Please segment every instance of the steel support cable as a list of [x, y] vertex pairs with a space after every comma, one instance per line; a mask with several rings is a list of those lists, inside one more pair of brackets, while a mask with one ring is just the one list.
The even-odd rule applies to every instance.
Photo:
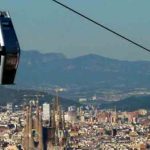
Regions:
[[141, 48], [142, 49], [147, 51], [150, 52], [150, 49], [149, 49], [142, 45], [136, 42], [135, 42], [127, 37], [111, 29], [96, 21], [90, 18], [79, 12], [75, 10], [60, 2], [56, 0], [51, 0], [54, 2], [67, 9], [82, 17], [91, 22], [99, 26], [99, 27], [103, 28], [108, 31], [114, 34], [127, 41]]

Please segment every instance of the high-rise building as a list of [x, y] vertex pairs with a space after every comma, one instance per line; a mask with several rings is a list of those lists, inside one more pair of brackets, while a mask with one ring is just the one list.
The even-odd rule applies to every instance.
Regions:
[[7, 103], [6, 107], [7, 111], [12, 112], [13, 112], [13, 104], [11, 103]]
[[42, 117], [43, 121], [48, 121], [49, 123], [50, 119], [50, 104], [46, 103], [44, 103], [43, 106], [43, 113]]
[[76, 109], [76, 106], [69, 106], [68, 109], [68, 111], [76, 111], [77, 107]]

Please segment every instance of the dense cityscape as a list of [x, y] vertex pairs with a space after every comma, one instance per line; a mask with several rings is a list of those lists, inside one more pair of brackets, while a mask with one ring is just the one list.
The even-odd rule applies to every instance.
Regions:
[[61, 103], [58, 96], [56, 96], [51, 103], [44, 103], [40, 105], [39, 100], [32, 100], [27, 103], [20, 105], [15, 105], [15, 106], [11, 103], [9, 103], [5, 106], [1, 106], [0, 113], [0, 149], [5, 150], [29, 150], [33, 149], [40, 150], [88, 150], [90, 149], [97, 150], [145, 150], [150, 148], [150, 112], [145, 109], [141, 109], [131, 112], [124, 112], [116, 110], [116, 108], [103, 110], [96, 107], [92, 105], [70, 106], [66, 109], [61, 107]]
[[[146, 16], [149, 11], [148, 3], [144, 2], [115, 2], [110, 3], [105, 1], [85, 2], [80, 1], [72, 2], [62, 2], [55, 0], [51, 0], [49, 4], [42, 1], [36, 3], [31, 1], [25, 1], [20, 3], [16, 1], [11, 2], [3, 1], [1, 5], [0, 18], [0, 86], [0, 94], [0, 150], [150, 150], [150, 84], [150, 68], [149, 55], [142, 53], [134, 52], [135, 47], [150, 53], [147, 39], [149, 39], [148, 20]], [[99, 28], [105, 30], [110, 33], [110, 37], [97, 30]], [[127, 48], [120, 40], [128, 42]], [[96, 30], [92, 26], [88, 26], [87, 23], [96, 25]], [[12, 11], [13, 22], [9, 11]], [[112, 35], [119, 37], [118, 41]], [[80, 17], [80, 23], [78, 24], [78, 17]], [[130, 48], [131, 43], [134, 47]], [[81, 22], [82, 19], [87, 22]], [[70, 15], [74, 12], [74, 16]]]

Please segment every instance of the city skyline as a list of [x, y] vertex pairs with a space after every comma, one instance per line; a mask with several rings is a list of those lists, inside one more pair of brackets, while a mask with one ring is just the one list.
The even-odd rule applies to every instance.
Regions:
[[[77, 106], [73, 105], [72, 106], [68, 106], [65, 110], [61, 109], [61, 104], [57, 96], [52, 103], [44, 103], [43, 107], [39, 104], [37, 100], [33, 100], [28, 103], [20, 105], [13, 105], [13, 103], [8, 103], [4, 106], [0, 106], [1, 107], [0, 112], [0, 149], [25, 150], [37, 149], [42, 150], [52, 150], [56, 149], [63, 150], [79, 149], [110, 150], [124, 150], [128, 149], [135, 150], [146, 150], [150, 148], [150, 111], [146, 109], [137, 109], [133, 111], [118, 111], [114, 108], [110, 109], [100, 109], [95, 105], [89, 104]], [[49, 107], [49, 110], [46, 110], [49, 116], [45, 121], [44, 113], [45, 105]]]
[[[69, 57], [74, 57], [86, 54], [93, 53], [108, 57], [126, 60], [150, 60], [150, 56], [149, 53], [145, 52], [138, 48], [117, 37], [106, 31], [98, 28], [94, 25], [81, 18], [50, 1], [41, 2], [39, 1], [22, 1], [18, 2], [17, 0], [11, 1], [6, 0], [2, 0], [0, 8], [2, 10], [9, 10], [13, 20], [21, 47], [21, 48], [25, 50], [36, 49], [43, 53], [50, 52], [59, 52], [63, 53]], [[149, 48], [150, 46], [149, 38], [150, 32], [148, 29], [150, 22], [148, 15], [149, 6], [150, 2], [146, 1], [142, 2], [140, 0], [132, 1], [128, 0], [124, 2], [117, 1], [113, 2], [105, 1], [104, 0], [100, 1], [96, 0], [94, 3], [90, 1], [83, 2], [78, 0], [76, 1], [66, 1], [66, 0], [62, 2], [81, 12], [92, 18], [113, 29], [120, 33], [121, 33]]]

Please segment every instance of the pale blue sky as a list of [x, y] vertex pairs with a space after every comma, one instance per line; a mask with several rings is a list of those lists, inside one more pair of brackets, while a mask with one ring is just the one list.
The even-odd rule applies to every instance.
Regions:
[[[59, 52], [63, 53], [69, 57], [79, 56], [84, 54], [93, 53], [108, 57], [120, 59], [131, 60], [141, 60], [145, 59], [150, 60], [150, 53], [144, 51], [136, 46], [132, 45], [125, 41], [87, 21], [70, 12], [59, 6], [50, 0], [1, 0], [0, 7], [1, 10], [9, 10], [13, 20], [20, 43], [21, 48], [25, 50], [36, 49], [44, 53], [47, 52]], [[140, 43], [146, 47], [150, 48], [150, 0], [59, 0], [62, 2], [81, 12], [94, 19], [124, 35], [127, 36], [133, 40]]]

